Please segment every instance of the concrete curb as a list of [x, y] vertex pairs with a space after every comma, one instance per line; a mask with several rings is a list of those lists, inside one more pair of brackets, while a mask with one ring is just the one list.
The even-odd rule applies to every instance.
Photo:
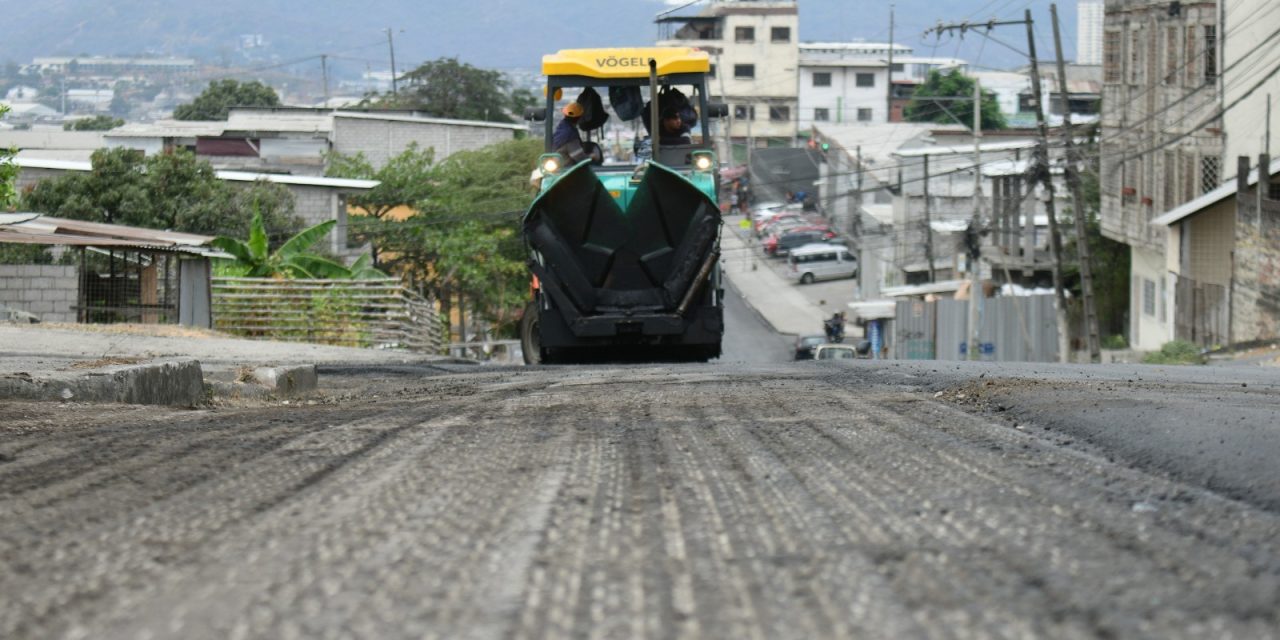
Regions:
[[251, 375], [254, 381], [276, 395], [292, 395], [317, 389], [318, 379], [316, 366], [312, 364], [294, 366], [272, 367], [261, 367], [254, 370]]
[[130, 404], [149, 404], [193, 407], [205, 402], [203, 374], [199, 361], [194, 359], [174, 359], [145, 364], [107, 367], [84, 373], [58, 373], [45, 378], [34, 378], [28, 375], [11, 375], [0, 377], [0, 398], [86, 402], [110, 402]]

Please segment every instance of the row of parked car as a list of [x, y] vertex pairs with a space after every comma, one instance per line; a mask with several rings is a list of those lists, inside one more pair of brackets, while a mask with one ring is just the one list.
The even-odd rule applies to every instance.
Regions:
[[761, 238], [764, 252], [771, 257], [786, 258], [788, 262], [788, 273], [792, 279], [802, 284], [808, 284], [818, 280], [856, 277], [858, 272], [857, 259], [847, 247], [837, 242], [838, 234], [823, 218], [803, 210], [800, 204], [765, 203], [754, 208], [752, 214], [754, 232]]

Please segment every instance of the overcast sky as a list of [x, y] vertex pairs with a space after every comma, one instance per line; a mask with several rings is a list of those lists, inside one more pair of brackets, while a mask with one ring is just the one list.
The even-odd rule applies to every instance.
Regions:
[[[398, 66], [403, 70], [429, 59], [450, 55], [479, 66], [537, 68], [542, 54], [563, 48], [650, 45], [658, 35], [654, 16], [668, 7], [663, 0], [387, 0], [222, 0], [212, 3], [205, 0], [0, 0], [6, 11], [8, 28], [0, 28], [0, 61], [26, 62], [38, 55], [92, 55], [165, 54], [237, 62], [242, 34], [261, 34], [270, 47], [252, 52], [250, 59], [269, 62], [305, 58], [312, 67], [321, 54], [328, 54], [331, 64], [357, 69], [387, 68], [386, 26], [394, 29]], [[924, 30], [940, 22], [1021, 18], [1024, 8], [1033, 10], [1040, 57], [1047, 60], [1053, 53], [1047, 0], [896, 0], [895, 41], [913, 46], [918, 55], [962, 57], [980, 67], [1007, 68], [1025, 64], [1026, 35], [1023, 26], [1000, 27], [992, 34], [999, 42], [978, 35], [923, 37]], [[886, 40], [889, 34], [889, 0], [800, 0], [800, 40]], [[1066, 56], [1075, 58], [1076, 0], [1064, 0], [1060, 5]], [[692, 6], [680, 12], [692, 14], [700, 7]]]

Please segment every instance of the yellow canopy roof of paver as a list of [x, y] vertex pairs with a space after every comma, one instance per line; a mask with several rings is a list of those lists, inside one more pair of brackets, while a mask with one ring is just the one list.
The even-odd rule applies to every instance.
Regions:
[[684, 73], [708, 73], [710, 68], [709, 56], [706, 52], [694, 48], [674, 47], [633, 48], [579, 49], [564, 50], [543, 56], [542, 73], [548, 76], [559, 76], [574, 75], [605, 79], [618, 78], [637, 78], [648, 77], [649, 71], [648, 63], [651, 58], [657, 61], [657, 75]]

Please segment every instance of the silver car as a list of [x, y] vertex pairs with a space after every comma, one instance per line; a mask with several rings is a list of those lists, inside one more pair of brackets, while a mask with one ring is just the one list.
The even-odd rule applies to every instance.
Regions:
[[802, 284], [808, 284], [818, 280], [856, 277], [858, 272], [857, 258], [845, 246], [827, 244], [809, 244], [791, 250], [788, 256], [789, 276]]

